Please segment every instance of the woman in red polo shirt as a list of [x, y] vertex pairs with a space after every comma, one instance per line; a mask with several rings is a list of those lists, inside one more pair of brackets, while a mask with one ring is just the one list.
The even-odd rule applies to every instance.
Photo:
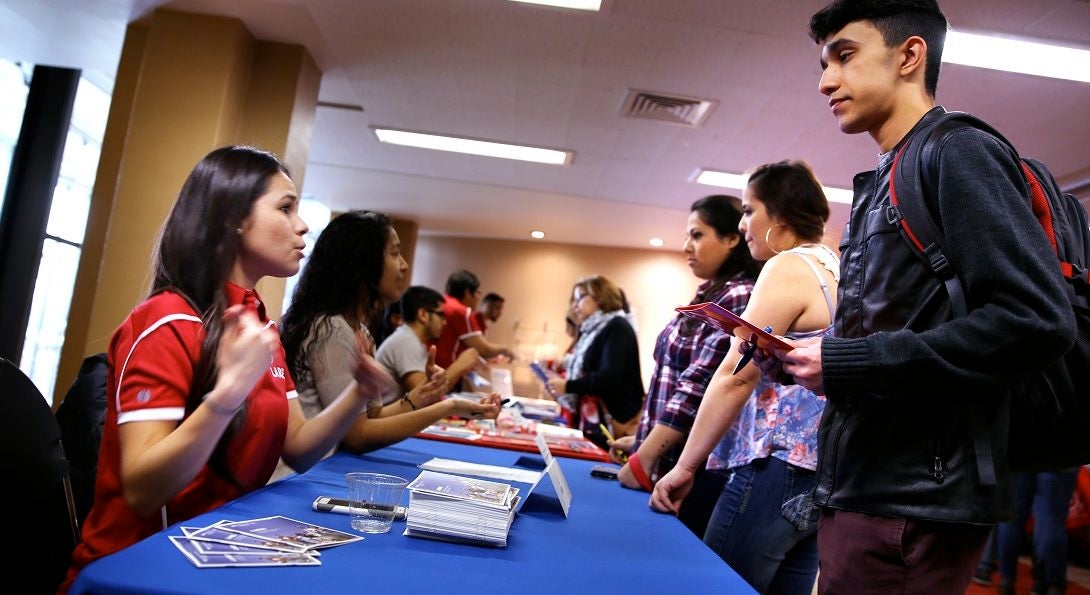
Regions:
[[94, 504], [84, 525], [63, 592], [84, 565], [176, 523], [194, 517], [265, 484], [281, 456], [297, 470], [308, 468], [335, 445], [374, 393], [390, 390], [391, 379], [372, 358], [360, 358], [352, 382], [323, 413], [307, 421], [301, 410], [275, 327], [254, 287], [263, 276], [286, 277], [298, 272], [307, 226], [298, 216], [298, 193], [286, 167], [275, 155], [249, 147], [234, 146], [214, 150], [195, 166], [182, 188], [158, 240], [151, 293], [114, 332], [109, 345], [108, 405], [101, 446]]

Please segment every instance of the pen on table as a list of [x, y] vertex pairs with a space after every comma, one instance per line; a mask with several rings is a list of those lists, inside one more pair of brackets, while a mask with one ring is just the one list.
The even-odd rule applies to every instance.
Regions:
[[[749, 363], [753, 358], [758, 347], [756, 333], [752, 333], [749, 342], [749, 346], [743, 353], [733, 370], [731, 375], [735, 375]], [[764, 327], [765, 332], [772, 333], [772, 329], [769, 325]]]
[[[351, 506], [347, 500], [343, 499], [327, 497], [322, 496], [315, 499], [312, 504], [312, 509], [316, 511], [327, 512], [332, 512], [342, 514], [349, 514]], [[394, 506], [394, 518], [398, 520], [404, 519], [406, 515], [406, 508], [402, 506]], [[362, 507], [365, 510], [388, 510], [390, 508], [364, 503]]]

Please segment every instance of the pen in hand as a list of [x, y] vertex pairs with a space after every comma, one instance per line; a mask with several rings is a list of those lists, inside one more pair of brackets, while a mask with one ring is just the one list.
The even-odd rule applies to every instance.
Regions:
[[[607, 427], [603, 424], [599, 422], [599, 427], [603, 434], [605, 436], [609, 443], [615, 443], [616, 440], [611, 433]], [[625, 462], [627, 462], [627, 457], [624, 453], [620, 453], [620, 459]]]
[[[744, 352], [732, 371], [732, 375], [735, 375], [751, 361], [755, 354], [758, 347], [756, 333], [752, 333], [749, 342], [749, 346]], [[765, 326], [764, 331], [768, 333], [772, 333], [772, 328], [769, 326]]]

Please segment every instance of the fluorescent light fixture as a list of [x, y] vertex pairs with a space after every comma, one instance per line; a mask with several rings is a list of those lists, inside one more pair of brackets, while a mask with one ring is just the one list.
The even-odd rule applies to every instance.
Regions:
[[828, 201], [845, 204], [852, 204], [854, 195], [853, 190], [823, 186], [822, 189]]
[[[745, 189], [748, 178], [745, 174], [736, 174], [705, 169], [700, 169], [693, 179], [696, 183], [739, 190]], [[823, 186], [822, 189], [827, 199], [831, 202], [851, 204], [853, 197], [853, 191], [834, 187]]]
[[412, 147], [526, 161], [555, 165], [566, 165], [570, 163], [573, 153], [569, 151], [508, 144], [497, 142], [384, 128], [372, 127], [379, 141], [386, 143]]
[[652, 237], [649, 241], [650, 246], [655, 247], [661, 247], [664, 245], [664, 241], [660, 238], [656, 237]]
[[695, 180], [696, 183], [708, 185], [736, 189], [741, 190], [745, 189], [748, 176], [741, 174], [734, 174], [711, 170], [701, 169]]
[[1083, 82], [1090, 82], [1090, 51], [998, 37], [949, 31], [947, 35], [942, 58], [944, 62]]
[[545, 233], [543, 231], [537, 230], [532, 230], [530, 234], [532, 238], [537, 239], [542, 239], [545, 237]]
[[601, 0], [512, 0], [518, 2], [567, 8], [592, 11], [600, 11]]

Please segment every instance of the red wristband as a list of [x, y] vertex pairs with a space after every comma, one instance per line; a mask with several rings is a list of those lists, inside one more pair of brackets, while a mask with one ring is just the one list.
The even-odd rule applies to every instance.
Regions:
[[641, 488], [649, 492], [653, 491], [653, 486], [642, 465], [638, 457], [637, 452], [633, 451], [628, 457], [628, 463], [630, 470]]

